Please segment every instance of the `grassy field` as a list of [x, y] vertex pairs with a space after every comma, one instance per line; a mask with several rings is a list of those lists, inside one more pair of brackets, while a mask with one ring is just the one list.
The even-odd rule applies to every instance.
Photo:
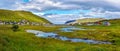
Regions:
[[[0, 50], [5, 51], [120, 51], [120, 43], [119, 43], [120, 41], [119, 34], [117, 34], [113, 31], [112, 30], [113, 34], [112, 33], [106, 36], [103, 36], [99, 33], [98, 35], [97, 32], [101, 31], [100, 30], [105, 34], [109, 34], [105, 32], [109, 32], [111, 30], [102, 30], [101, 29], [96, 32], [96, 33], [93, 31], [94, 32], [91, 32], [96, 34], [93, 34], [91, 36], [88, 34], [87, 33], [92, 31], [76, 31], [73, 33], [65, 33], [65, 32], [63, 33], [62, 31], [62, 34], [60, 30], [59, 32], [59, 28], [63, 27], [61, 26], [46, 27], [42, 26], [18, 26], [20, 27], [19, 30], [20, 31], [14, 32], [11, 30], [11, 25], [4, 25], [2, 26], [1, 24], [0, 29]], [[28, 29], [39, 30], [47, 32], [55, 32], [60, 34], [61, 35], [67, 36], [70, 37], [77, 37], [79, 38], [86, 37], [90, 39], [95, 38], [97, 40], [110, 40], [114, 39], [116, 40], [115, 44], [100, 44], [102, 45], [98, 44], [88, 44], [80, 42], [79, 43], [75, 43], [67, 41], [63, 41], [50, 38], [43, 38], [37, 37], [33, 34], [25, 32], [25, 30], [27, 30]], [[97, 25], [95, 28], [97, 29]], [[110, 37], [110, 39], [108, 38], [106, 37]], [[89, 28], [91, 28], [90, 26]], [[117, 33], [119, 33], [118, 31]]]

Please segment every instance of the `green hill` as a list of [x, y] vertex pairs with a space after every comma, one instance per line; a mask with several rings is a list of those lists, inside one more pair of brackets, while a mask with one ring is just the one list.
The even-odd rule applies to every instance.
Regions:
[[106, 19], [100, 18], [86, 18], [82, 19], [79, 19], [72, 22], [67, 23], [70, 24], [74, 24], [72, 25], [76, 24], [85, 23], [91, 22], [95, 22], [104, 20]]
[[101, 22], [107, 21], [111, 23], [113, 25], [120, 25], [119, 21], [120, 23], [120, 18], [116, 19], [109, 19], [97, 18], [87, 18], [83, 19], [79, 19], [68, 23], [66, 24], [72, 24], [72, 25], [84, 23], [92, 22], [96, 22], [100, 21]]
[[103, 20], [106, 20], [102, 18], [86, 18], [84, 19], [79, 19], [75, 22], [80, 23], [92, 22], [95, 22]]
[[34, 22], [47, 23], [51, 23], [49, 21], [43, 18], [33, 14], [33, 13], [26, 11], [18, 11], [6, 10], [0, 9], [0, 20], [5, 21], [20, 21], [24, 19], [29, 21]]
[[119, 21], [120, 23], [120, 18], [116, 19], [109, 19], [97, 18], [86, 18], [84, 19], [79, 19], [74, 22], [79, 23], [83, 23], [92, 22], [96, 22], [101, 21], [102, 22], [107, 21], [111, 23], [112, 24], [120, 24]]

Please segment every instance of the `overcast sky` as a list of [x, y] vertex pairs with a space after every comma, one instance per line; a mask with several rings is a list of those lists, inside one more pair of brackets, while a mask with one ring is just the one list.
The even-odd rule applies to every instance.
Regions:
[[33, 12], [35, 14], [42, 16], [47, 19], [53, 23], [61, 24], [69, 20], [79, 19], [86, 18], [120, 18], [120, 0], [0, 0], [0, 9], [4, 9], [19, 10], [24, 10]]

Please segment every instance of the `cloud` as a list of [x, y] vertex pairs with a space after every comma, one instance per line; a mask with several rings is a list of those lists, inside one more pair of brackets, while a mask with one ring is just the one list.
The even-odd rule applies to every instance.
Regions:
[[21, 10], [24, 10], [31, 11], [35, 14], [42, 16], [47, 19], [55, 23], [62, 23], [68, 20], [81, 18], [94, 17], [109, 18], [120, 18], [120, 9], [119, 4], [120, 6], [120, 0], [114, 1], [116, 0], [10, 0], [12, 1], [6, 0], [0, 0], [0, 8], [5, 9]]
[[[35, 10], [39, 11], [52, 10], [56, 9], [61, 10], [70, 10], [81, 9], [85, 9], [98, 8], [102, 8], [109, 11], [117, 11], [115, 10], [120, 11], [120, 6], [119, 8], [120, 1], [118, 0], [119, 1], [109, 0], [84, 0], [86, 1], [82, 0], [10, 0], [12, 1], [6, 0], [1, 0], [0, 3], [0, 7], [1, 7], [5, 8], [3, 7], [8, 6], [8, 8], [24, 10], [31, 10], [29, 11]], [[25, 2], [24, 4], [24, 1], [28, 1], [30, 2]]]
[[14, 6], [18, 6], [17, 9], [19, 10], [23, 10], [21, 9], [26, 10], [36, 10], [40, 11], [47, 10], [59, 7], [61, 3], [59, 2], [55, 2], [48, 0], [33, 0], [27, 3], [22, 3], [16, 2], [16, 5]]
[[[105, 10], [106, 11], [120, 11], [120, 6], [119, 8], [120, 1], [108, 0], [84, 0], [86, 1], [82, 0], [29, 0], [29, 2], [24, 2], [26, 3], [22, 2], [25, 0], [22, 1], [18, 0], [13, 1], [15, 0], [12, 1], [6, 0], [2, 1], [1, 2], [2, 6], [1, 7], [5, 5], [6, 5], [10, 8], [11, 8], [19, 10], [26, 10], [38, 12], [42, 11], [51, 10], [73, 10], [80, 9], [85, 10], [83, 9], [88, 10], [94, 8], [101, 8]], [[6, 1], [8, 4], [5, 4]]]
[[56, 15], [48, 15], [44, 17], [43, 15], [43, 17], [47, 19], [53, 23], [58, 24], [62, 24], [69, 20], [74, 20], [79, 19], [84, 17], [79, 17], [82, 15], [69, 14], [56, 14], [58, 15], [54, 14]]

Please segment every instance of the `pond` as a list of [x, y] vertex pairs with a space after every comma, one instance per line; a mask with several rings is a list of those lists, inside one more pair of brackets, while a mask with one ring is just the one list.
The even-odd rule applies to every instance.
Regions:
[[86, 39], [74, 38], [69, 38], [65, 36], [61, 36], [55, 33], [50, 32], [46, 33], [41, 31], [33, 30], [25, 30], [29, 33], [32, 33], [36, 35], [34, 36], [46, 38], [51, 38], [58, 39], [64, 41], [77, 42], [82, 42], [90, 44], [112, 44], [110, 42], [106, 42], [93, 40]]
[[75, 30], [87, 30], [87, 29], [74, 27], [75, 26], [68, 26], [70, 27], [66, 27], [59, 29], [63, 32], [73, 32]]
[[67, 27], [66, 27], [59, 29], [63, 32], [73, 32], [75, 30], [96, 30], [94, 29], [89, 29], [77, 27], [71, 26]]

